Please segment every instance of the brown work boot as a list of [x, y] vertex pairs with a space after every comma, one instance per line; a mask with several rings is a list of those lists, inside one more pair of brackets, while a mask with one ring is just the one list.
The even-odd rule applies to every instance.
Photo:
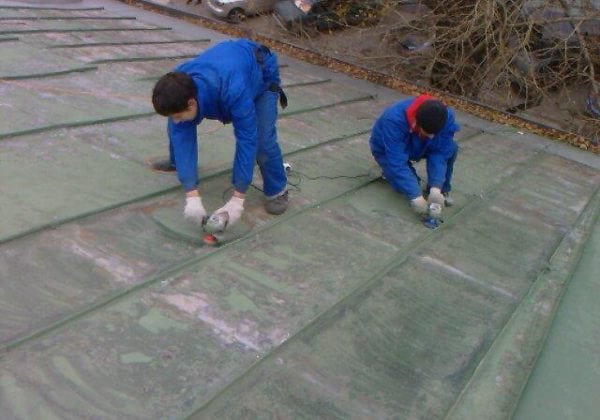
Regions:
[[175, 172], [176, 170], [175, 166], [172, 165], [169, 158], [151, 158], [147, 160], [147, 164], [155, 171], [160, 172], [164, 172], [168, 173]]
[[265, 204], [265, 210], [270, 214], [279, 215], [283, 213], [287, 210], [289, 202], [287, 189], [285, 192], [271, 199], [268, 199]]

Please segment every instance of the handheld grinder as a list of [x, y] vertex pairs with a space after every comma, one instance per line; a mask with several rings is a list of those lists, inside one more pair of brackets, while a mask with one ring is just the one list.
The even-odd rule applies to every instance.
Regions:
[[423, 223], [426, 227], [430, 229], [434, 229], [438, 227], [441, 219], [443, 206], [441, 204], [435, 203], [430, 203], [428, 206], [428, 215], [423, 218]]
[[209, 218], [205, 220], [203, 224], [203, 228], [205, 233], [203, 236], [203, 242], [208, 245], [214, 245], [218, 243], [218, 236], [216, 235], [223, 233], [227, 226], [229, 219], [229, 214], [226, 212], [222, 212], [217, 214], [212, 214]]

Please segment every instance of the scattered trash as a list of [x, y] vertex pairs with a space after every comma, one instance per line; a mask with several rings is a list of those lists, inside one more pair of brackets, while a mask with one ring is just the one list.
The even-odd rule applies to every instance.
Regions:
[[412, 35], [409, 35], [400, 41], [400, 46], [406, 50], [410, 52], [418, 52], [426, 49], [431, 46], [431, 41], [426, 41], [422, 42], [416, 37]]
[[590, 116], [594, 117], [595, 118], [600, 119], [600, 105], [598, 100], [598, 96], [595, 92], [591, 91], [586, 99], [586, 110]]

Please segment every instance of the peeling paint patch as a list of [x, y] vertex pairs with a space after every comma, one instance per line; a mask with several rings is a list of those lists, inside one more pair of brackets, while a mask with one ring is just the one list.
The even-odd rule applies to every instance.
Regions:
[[260, 351], [259, 338], [260, 334], [255, 328], [255, 324], [252, 320], [244, 319], [238, 326], [233, 326], [221, 319], [218, 319], [207, 311], [201, 311], [198, 317], [201, 321], [209, 325], [214, 333], [227, 344], [231, 344], [237, 342], [252, 350]]
[[104, 251], [94, 251], [90, 249], [86, 249], [79, 244], [73, 241], [70, 247], [71, 251], [75, 254], [85, 258], [95, 264], [95, 265], [111, 274], [116, 281], [122, 283], [130, 284], [135, 282], [136, 275], [132, 267], [128, 263], [118, 256], [114, 255], [107, 255], [102, 252]]
[[189, 315], [193, 315], [197, 313], [199, 309], [204, 308], [208, 306], [208, 302], [206, 300], [206, 295], [199, 293], [192, 293], [188, 295], [182, 294], [168, 295], [163, 298], [169, 303], [174, 306], [181, 311]]
[[266, 346], [282, 344], [289, 336], [289, 333], [279, 328], [266, 332], [263, 336], [258, 329], [256, 322], [248, 318], [244, 318], [240, 321], [235, 323], [230, 323], [224, 320], [212, 310], [206, 295], [199, 292], [194, 293], [186, 294], [181, 293], [163, 296], [164, 301], [175, 307], [186, 315], [193, 316], [208, 326], [219, 339], [226, 344], [238, 343], [251, 350], [259, 351]]
[[499, 213], [504, 216], [508, 218], [519, 222], [523, 222], [524, 218], [519, 215], [515, 213], [499, 207], [495, 206], [489, 206], [490, 210]]

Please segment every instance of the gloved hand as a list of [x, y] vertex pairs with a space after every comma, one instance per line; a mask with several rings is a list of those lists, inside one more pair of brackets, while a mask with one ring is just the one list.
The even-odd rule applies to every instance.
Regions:
[[201, 197], [196, 195], [197, 196], [186, 196], [186, 202], [184, 210], [184, 218], [200, 225], [203, 223], [203, 219], [206, 217], [207, 213], [203, 206]]
[[214, 212], [214, 214], [218, 214], [224, 212], [228, 212], [228, 225], [231, 225], [237, 222], [241, 217], [242, 213], [244, 209], [243, 204], [244, 206], [244, 198], [237, 197], [233, 195], [230, 200], [222, 207]]
[[440, 189], [440, 188], [435, 187], [431, 187], [429, 192], [428, 199], [429, 200], [427, 200], [429, 204], [434, 203], [444, 206], [445, 200], [445, 198], [442, 193]]
[[414, 211], [419, 215], [423, 215], [428, 213], [428, 203], [422, 195], [412, 200], [411, 200], [411, 206]]

